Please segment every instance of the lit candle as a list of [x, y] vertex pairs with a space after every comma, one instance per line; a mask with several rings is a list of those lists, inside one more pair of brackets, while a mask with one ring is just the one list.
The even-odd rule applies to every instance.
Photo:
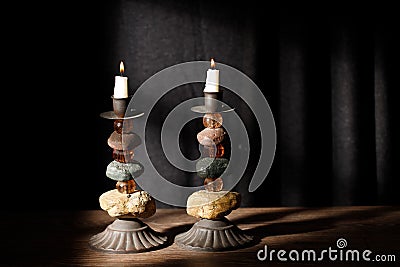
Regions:
[[114, 93], [113, 97], [118, 99], [123, 98], [127, 98], [128, 96], [128, 77], [123, 76], [124, 70], [124, 65], [122, 61], [120, 63], [120, 76], [115, 76], [115, 80]]
[[219, 92], [219, 70], [215, 69], [215, 64], [214, 59], [211, 59], [211, 68], [207, 70], [207, 74], [205, 87], [203, 91], [204, 92]]

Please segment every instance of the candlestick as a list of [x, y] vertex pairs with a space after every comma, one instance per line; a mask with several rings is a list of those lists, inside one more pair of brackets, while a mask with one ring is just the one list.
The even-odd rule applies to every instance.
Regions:
[[106, 171], [106, 176], [116, 182], [115, 189], [110, 190], [100, 195], [99, 200], [100, 206], [103, 210], [107, 211], [110, 216], [115, 218], [114, 222], [108, 225], [103, 231], [92, 236], [88, 242], [91, 248], [105, 252], [118, 253], [136, 253], [159, 249], [166, 246], [169, 242], [167, 236], [154, 230], [141, 220], [141, 218], [148, 218], [154, 215], [156, 211], [156, 206], [155, 199], [147, 192], [136, 188], [135, 179], [144, 174], [144, 168], [140, 162], [133, 159], [134, 155], [134, 149], [141, 144], [141, 139], [133, 130], [133, 120], [140, 117], [145, 114], [138, 112], [134, 109], [130, 109], [127, 113], [129, 98], [118, 99], [112, 96], [113, 104], [113, 111], [104, 112], [99, 115], [104, 118], [114, 120], [114, 130], [108, 138], [107, 143], [112, 149], [112, 156], [113, 160], [108, 164]]
[[[232, 250], [252, 245], [256, 243], [258, 239], [242, 230], [226, 218], [232, 211], [240, 207], [241, 197], [240, 193], [224, 190], [224, 186], [222, 176], [229, 163], [229, 159], [225, 157], [227, 145], [226, 140], [227, 133], [223, 127], [223, 113], [233, 111], [232, 109], [222, 106], [215, 112], [211, 112], [207, 107], [201, 106], [195, 106], [190, 110], [203, 114], [203, 124], [205, 128], [197, 134], [197, 140], [202, 147], [204, 152], [204, 157], [197, 162], [196, 169], [199, 177], [204, 179], [204, 190], [200, 190], [190, 195], [187, 200], [187, 206], [186, 210], [187, 214], [200, 219], [187, 231], [179, 234], [175, 236], [174, 241], [177, 245], [185, 249], [193, 250], [214, 251]], [[210, 93], [204, 92], [206, 99], [208, 94], [213, 94], [214, 98], [208, 98], [214, 100], [218, 100], [218, 95], [216, 92]]]
[[128, 96], [128, 77], [124, 76], [123, 77], [124, 69], [124, 65], [122, 61], [120, 63], [120, 76], [115, 76], [114, 95], [112, 96], [116, 99], [127, 98]]
[[211, 59], [211, 68], [207, 70], [206, 83], [203, 92], [219, 92], [219, 70], [217, 69], [215, 69], [215, 63], [214, 59]]

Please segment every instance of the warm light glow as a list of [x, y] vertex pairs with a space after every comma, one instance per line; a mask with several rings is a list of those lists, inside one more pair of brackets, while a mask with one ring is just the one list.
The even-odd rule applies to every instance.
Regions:
[[122, 61], [120, 63], [120, 70], [121, 76], [124, 72], [124, 65]]
[[215, 63], [213, 58], [211, 58], [211, 68], [214, 69], [215, 67]]

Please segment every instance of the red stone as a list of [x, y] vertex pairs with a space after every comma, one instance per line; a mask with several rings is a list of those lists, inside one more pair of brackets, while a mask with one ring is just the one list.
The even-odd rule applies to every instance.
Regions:
[[224, 138], [225, 132], [223, 128], [214, 128], [216, 129], [210, 128], [206, 128], [197, 134], [197, 139], [200, 144], [206, 146], [213, 146], [213, 144], [217, 145], [222, 142]]
[[218, 192], [222, 190], [223, 188], [223, 182], [222, 178], [207, 178], [204, 180], [205, 190], [207, 191], [214, 192]]
[[219, 158], [223, 157], [225, 150], [223, 145], [221, 144], [219, 144], [215, 146], [203, 146], [203, 153], [208, 157], [215, 158], [213, 157]]
[[221, 114], [219, 113], [208, 113], [203, 116], [203, 125], [208, 128], [218, 128], [222, 126], [223, 119]]
[[129, 180], [127, 181], [118, 181], [116, 184], [116, 188], [118, 191], [119, 192], [125, 194], [130, 194], [134, 193], [134, 192], [136, 188], [136, 184], [134, 180]]
[[120, 134], [125, 133], [133, 133], [133, 119], [124, 119], [126, 120], [121, 119], [117, 119], [115, 120], [114, 121], [114, 130], [118, 133]]
[[134, 154], [133, 150], [128, 151], [113, 149], [112, 158], [117, 161], [122, 163], [126, 163], [133, 162]]

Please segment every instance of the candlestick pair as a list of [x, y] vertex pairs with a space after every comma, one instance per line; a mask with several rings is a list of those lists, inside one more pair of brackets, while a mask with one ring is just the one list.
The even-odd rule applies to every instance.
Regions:
[[137, 253], [161, 248], [173, 242], [183, 248], [210, 251], [228, 250], [251, 245], [256, 240], [251, 236], [246, 234], [225, 217], [240, 206], [241, 196], [238, 192], [225, 191], [222, 176], [230, 161], [226, 156], [227, 140], [227, 133], [223, 126], [223, 114], [235, 110], [222, 104], [222, 92], [219, 88], [219, 70], [215, 70], [215, 63], [212, 59], [211, 68], [207, 72], [206, 84], [204, 90], [204, 105], [192, 107], [192, 111], [203, 114], [204, 129], [197, 134], [197, 139], [203, 150], [205, 157], [200, 159], [195, 166], [198, 176], [204, 180], [204, 189], [191, 194], [187, 200], [186, 214], [200, 219], [189, 231], [179, 234], [172, 240], [168, 239], [167, 234], [156, 232], [139, 219], [148, 218], [154, 215], [156, 211], [155, 199], [146, 191], [136, 189], [135, 179], [144, 173], [144, 168], [138, 161], [134, 160], [134, 149], [141, 144], [141, 138], [134, 132], [133, 121], [145, 114], [131, 110], [127, 111], [130, 98], [127, 94], [127, 79], [120, 79], [125, 69], [121, 61], [121, 76], [117, 76], [112, 98], [113, 104], [113, 110], [99, 114], [104, 118], [114, 120], [114, 130], [106, 142], [113, 149], [112, 160], [107, 167], [105, 176], [116, 181], [116, 188], [103, 193], [99, 198], [100, 207], [115, 219], [105, 230], [91, 237], [89, 243], [91, 248], [103, 251], [117, 253]]

